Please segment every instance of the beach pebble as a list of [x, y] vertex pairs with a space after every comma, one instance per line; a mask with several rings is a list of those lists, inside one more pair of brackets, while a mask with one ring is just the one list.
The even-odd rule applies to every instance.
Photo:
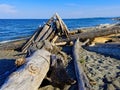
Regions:
[[107, 84], [107, 89], [105, 90], [115, 90], [115, 87], [111, 84]]
[[114, 59], [116, 58], [107, 57], [103, 55], [95, 53], [96, 52], [92, 52], [85, 50], [83, 50], [81, 51], [85, 53], [83, 54], [82, 52], [82, 55], [80, 56], [84, 57], [85, 61], [86, 61], [85, 66], [85, 70], [86, 68], [87, 75], [89, 78], [90, 81], [91, 79], [95, 81], [93, 82], [94, 81], [90, 82], [93, 84], [95, 82], [97, 83], [91, 87], [95, 90], [120, 90], [119, 88], [120, 84], [119, 86], [120, 82], [120, 78], [117, 77], [120, 77], [120, 60]]
[[116, 80], [112, 82], [115, 87], [115, 88], [120, 89], [120, 82], [117, 80]]
[[120, 69], [120, 66], [116, 66], [117, 69]]
[[112, 83], [113, 78], [110, 74], [106, 74], [105, 77], [104, 81], [105, 79], [105, 83]]

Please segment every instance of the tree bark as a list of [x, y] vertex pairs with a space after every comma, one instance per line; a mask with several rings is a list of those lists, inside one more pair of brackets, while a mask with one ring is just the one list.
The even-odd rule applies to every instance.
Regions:
[[47, 51], [44, 49], [40, 49], [42, 50], [38, 50], [33, 53], [33, 55], [29, 56], [31, 57], [26, 58], [26, 61], [24, 65], [23, 65], [19, 68], [18, 69], [18, 70], [11, 74], [8, 79], [7, 79], [3, 85], [0, 90], [37, 90], [41, 84], [47, 73], [49, 69], [50, 63], [50, 56], [51, 54]]

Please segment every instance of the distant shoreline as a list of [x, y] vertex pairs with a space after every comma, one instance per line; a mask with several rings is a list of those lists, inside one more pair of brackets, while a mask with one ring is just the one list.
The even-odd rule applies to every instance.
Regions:
[[[0, 43], [4, 43], [13, 41], [20, 40], [26, 38], [27, 38], [32, 35], [35, 30], [36, 32], [36, 30], [39, 25], [43, 25], [45, 21], [46, 23], [47, 19], [26, 19], [16, 20], [18, 19], [11, 20], [13, 19], [8, 20], [3, 19], [1, 20], [0, 21]], [[114, 24], [118, 22], [119, 21], [113, 20], [111, 19], [113, 18], [108, 18], [110, 19], [103, 17], [105, 18], [101, 17], [102, 18], [96, 17], [98, 18], [88, 18], [72, 19], [63, 19], [65, 23], [68, 27], [70, 30], [71, 31], [79, 29], [84, 29], [89, 28], [100, 27], [98, 26], [103, 25], [104, 27], [104, 24]], [[3, 23], [4, 21], [4, 25]]]
[[[101, 24], [97, 26], [85, 27], [78, 28], [74, 29], [70, 29], [70, 31], [81, 30], [82, 31], [91, 30], [99, 28], [103, 28], [109, 26], [116, 25], [120, 23], [115, 23], [113, 24]], [[9, 43], [19, 41], [26, 40], [30, 37], [32, 36], [30, 35], [31, 36], [21, 37], [23, 38], [14, 39], [10, 40], [0, 41], [0, 44]]]

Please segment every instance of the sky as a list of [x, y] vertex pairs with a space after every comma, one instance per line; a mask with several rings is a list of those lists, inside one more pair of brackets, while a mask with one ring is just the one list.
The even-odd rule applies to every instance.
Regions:
[[83, 18], [100, 17], [113, 17], [120, 16], [120, 0], [0, 0], [0, 19], [35, 19], [50, 18], [53, 14], [57, 12], [62, 18]]

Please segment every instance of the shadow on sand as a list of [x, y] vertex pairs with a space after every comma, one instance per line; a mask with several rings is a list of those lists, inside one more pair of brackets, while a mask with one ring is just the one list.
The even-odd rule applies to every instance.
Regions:
[[14, 62], [16, 61], [13, 59], [0, 59], [0, 87], [1, 87], [5, 80], [12, 72], [16, 70], [16, 67]]
[[117, 59], [118, 60], [120, 60], [120, 53], [119, 55], [120, 49], [120, 44], [100, 44], [102, 45], [98, 45], [84, 48], [86, 49], [86, 50], [98, 53], [103, 55], [106, 56]]

